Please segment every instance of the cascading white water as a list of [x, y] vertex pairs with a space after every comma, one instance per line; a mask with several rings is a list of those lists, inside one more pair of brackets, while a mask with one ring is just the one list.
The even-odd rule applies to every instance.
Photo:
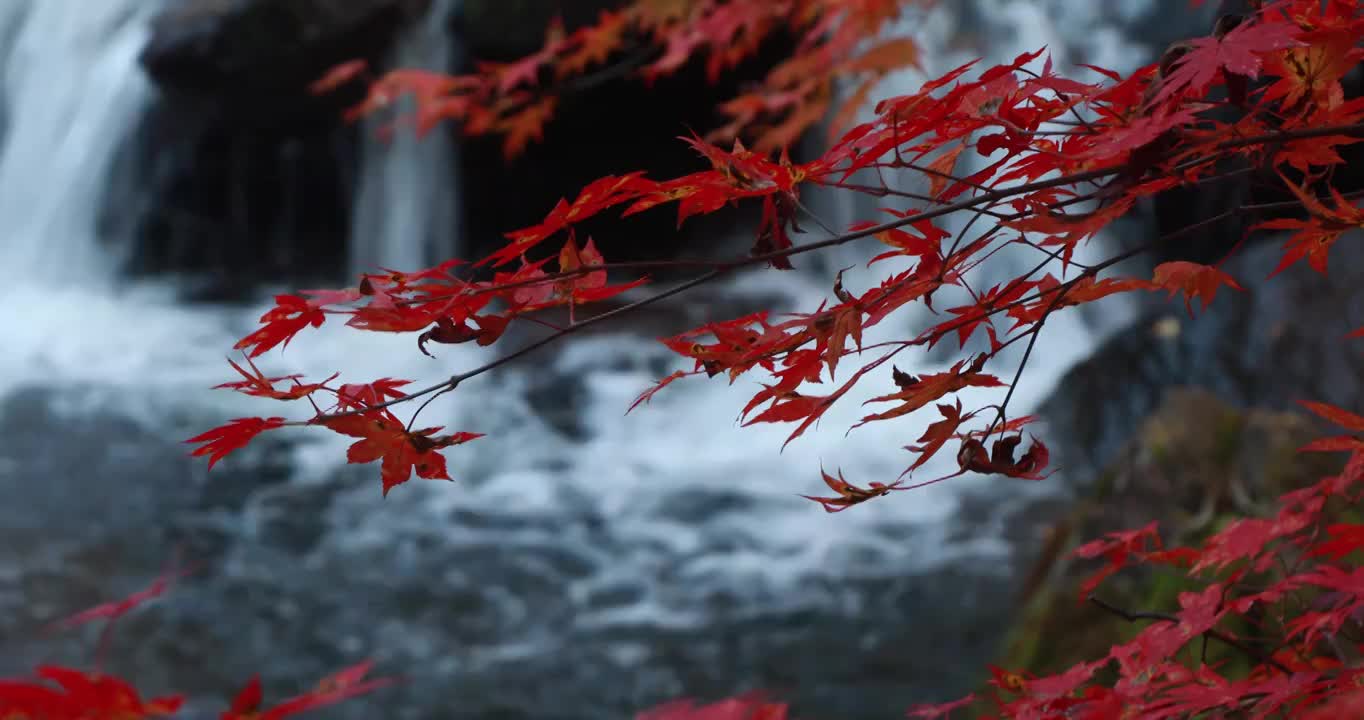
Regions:
[[[458, 195], [456, 168], [457, 148], [443, 126], [419, 139], [410, 124], [398, 123], [391, 134], [383, 131], [393, 118], [379, 115], [363, 123], [366, 137], [361, 153], [361, 175], [355, 197], [350, 242], [349, 267], [353, 275], [375, 271], [381, 267], [409, 271], [428, 266], [455, 254], [458, 249]], [[389, 67], [448, 71], [459, 50], [446, 24], [459, 0], [435, 0], [423, 20], [398, 41]]]
[[5, 0], [0, 4], [0, 25], [10, 41], [0, 49], [3, 74], [4, 135], [0, 138], [0, 265], [7, 269], [8, 282], [97, 284], [110, 277], [111, 262], [97, 235], [96, 223], [115, 152], [147, 104], [152, 90], [136, 62], [148, 33], [148, 18], [160, 4], [141, 0]]

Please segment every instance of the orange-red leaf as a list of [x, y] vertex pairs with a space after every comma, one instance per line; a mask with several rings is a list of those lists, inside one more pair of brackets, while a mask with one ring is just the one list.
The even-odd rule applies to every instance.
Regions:
[[868, 488], [860, 488], [846, 482], [841, 471], [835, 478], [821, 469], [822, 477], [826, 485], [838, 495], [831, 497], [821, 497], [805, 495], [800, 496], [822, 504], [826, 512], [834, 513], [843, 511], [854, 505], [862, 503], [875, 497], [887, 495], [891, 491], [899, 488], [899, 481], [888, 485], [875, 482], [871, 483]]
[[[246, 361], [252, 372], [248, 372], [229, 358], [229, 363], [245, 380], [214, 385], [214, 389], [233, 389], [247, 395], [282, 400], [293, 400], [306, 397], [325, 387], [327, 383], [339, 376], [339, 373], [334, 374], [322, 382], [305, 384], [297, 381], [302, 375], [292, 375], [268, 378], [255, 366], [251, 359], [247, 356]], [[274, 384], [283, 381], [294, 381], [294, 385], [286, 390], [277, 390]]]
[[1186, 309], [1192, 317], [1193, 313], [1191, 302], [1195, 298], [1200, 299], [1204, 311], [1214, 298], [1219, 287], [1224, 284], [1238, 290], [1244, 290], [1233, 277], [1214, 267], [1183, 261], [1174, 261], [1161, 264], [1155, 268], [1152, 282], [1156, 289], [1167, 289], [1171, 297], [1182, 292], [1185, 296]]
[[265, 431], [283, 426], [286, 421], [281, 417], [264, 418], [253, 417], [235, 419], [224, 425], [184, 441], [188, 443], [204, 443], [201, 447], [195, 449], [191, 452], [191, 456], [209, 455], [209, 469], [226, 455], [245, 446], [256, 436]]
[[1255, 22], [1247, 22], [1235, 28], [1219, 39], [1212, 37], [1197, 38], [1189, 41], [1190, 50], [1179, 60], [1174, 70], [1166, 79], [1154, 99], [1154, 103], [1161, 103], [1172, 96], [1203, 93], [1221, 71], [1254, 79], [1258, 76], [1262, 64], [1261, 55], [1275, 51], [1303, 45], [1295, 36], [1299, 29], [1295, 24], [1281, 20]]
[[279, 295], [275, 297], [276, 306], [261, 316], [260, 321], [264, 326], [255, 331], [235, 344], [234, 349], [240, 350], [250, 348], [249, 357], [254, 358], [278, 345], [287, 346], [288, 342], [299, 332], [308, 326], [319, 327], [325, 322], [325, 315], [321, 309], [321, 304], [295, 295]]
[[884, 420], [902, 416], [915, 411], [953, 392], [969, 387], [1004, 387], [1004, 383], [994, 376], [982, 374], [975, 365], [962, 371], [967, 362], [962, 360], [948, 372], [922, 375], [914, 382], [897, 393], [876, 397], [866, 402], [899, 402], [897, 406], [888, 411], [866, 416], [855, 427], [874, 421]]
[[1331, 422], [1356, 432], [1364, 432], [1364, 417], [1355, 414], [1325, 403], [1306, 401], [1299, 401], [1301, 405], [1323, 418]]
[[646, 404], [662, 389], [676, 380], [683, 378], [694, 373], [679, 370], [656, 382], [654, 386], [639, 396], [627, 411], [627, 414], [635, 409], [642, 404]]
[[362, 464], [381, 460], [381, 476], [384, 496], [394, 487], [408, 481], [414, 472], [420, 478], [449, 480], [444, 456], [438, 451], [443, 448], [464, 443], [483, 436], [475, 433], [456, 433], [444, 436], [432, 437], [440, 428], [408, 432], [400, 421], [385, 409], [357, 414], [323, 418], [319, 422], [336, 432], [361, 439], [348, 447], [347, 458], [349, 463]]
[[309, 86], [309, 92], [315, 95], [325, 94], [356, 78], [368, 69], [368, 62], [362, 58], [337, 65]]

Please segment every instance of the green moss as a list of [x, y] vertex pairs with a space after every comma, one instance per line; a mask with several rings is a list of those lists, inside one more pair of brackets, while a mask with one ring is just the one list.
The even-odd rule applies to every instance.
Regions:
[[[1277, 509], [1275, 497], [1315, 482], [1323, 476], [1340, 471], [1339, 458], [1296, 452], [1312, 438], [1312, 429], [1297, 415], [1259, 410], [1236, 410], [1205, 391], [1194, 390], [1170, 395], [1072, 507], [1064, 523], [1073, 537], [1066, 547], [1124, 528], [1135, 528], [1151, 520], [1158, 521], [1167, 544], [1197, 547], [1253, 509], [1252, 515], [1271, 516]], [[1036, 675], [1056, 674], [1078, 663], [1104, 657], [1114, 645], [1129, 641], [1162, 618], [1129, 621], [1092, 604], [1077, 603], [1079, 585], [1101, 563], [1075, 559], [1063, 548], [1044, 570], [1028, 576], [1032, 599], [1024, 606], [1001, 648], [999, 666]], [[1212, 577], [1189, 577], [1183, 568], [1129, 567], [1105, 581], [1097, 593], [1109, 604], [1128, 611], [1177, 615], [1181, 593], [1205, 591]], [[1191, 667], [1207, 661], [1232, 680], [1245, 677], [1254, 662], [1252, 655], [1214, 639], [1196, 639], [1184, 648], [1180, 659]], [[1238, 638], [1274, 635], [1271, 618], [1242, 618], [1233, 614], [1217, 627]], [[1364, 508], [1343, 508], [1341, 522], [1364, 522]], [[1271, 568], [1264, 577], [1247, 578], [1257, 583], [1273, 582], [1277, 569]]]
[[1117, 478], [1117, 472], [1111, 468], [1101, 473], [1095, 483], [1092, 492], [1094, 499], [1099, 500], [1105, 500], [1111, 497], [1115, 490]]
[[1152, 438], [1145, 448], [1150, 454], [1152, 460], [1155, 464], [1164, 466], [1168, 464], [1170, 460], [1170, 452], [1168, 446], [1157, 439]]
[[1225, 412], [1217, 421], [1212, 431], [1212, 461], [1215, 467], [1229, 471], [1234, 467], [1241, 449], [1242, 441], [1246, 427], [1246, 416], [1237, 412]]

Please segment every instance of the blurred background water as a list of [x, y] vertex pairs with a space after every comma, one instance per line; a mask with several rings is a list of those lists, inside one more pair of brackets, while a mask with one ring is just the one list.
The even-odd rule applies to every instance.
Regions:
[[[495, 241], [487, 188], [519, 182], [561, 195], [576, 191], [551, 163], [505, 170], [446, 133], [378, 142], [375, 124], [340, 127], [335, 108], [301, 107], [281, 89], [243, 83], [233, 72], [259, 64], [310, 78], [330, 59], [271, 55], [223, 40], [211, 2], [169, 8], [142, 0], [0, 0], [0, 324], [0, 491], [0, 675], [22, 674], [39, 662], [88, 662], [93, 635], [42, 633], [52, 619], [145, 585], [180, 545], [206, 565], [158, 604], [119, 624], [109, 663], [150, 691], [185, 690], [204, 717], [255, 670], [276, 695], [294, 693], [332, 669], [369, 657], [407, 683], [319, 715], [324, 718], [619, 718], [676, 696], [713, 698], [762, 687], [814, 718], [896, 717], [906, 705], [969, 690], [1008, 623], [1020, 549], [1033, 543], [1010, 518], [1067, 496], [1065, 473], [1043, 485], [965, 478], [829, 515], [797, 493], [819, 494], [821, 464], [859, 482], [897, 477], [921, 428], [916, 421], [874, 424], [845, 435], [863, 398], [850, 398], [782, 452], [789, 427], [736, 427], [749, 383], [686, 382], [625, 417], [639, 391], [680, 364], [652, 339], [765, 302], [787, 310], [812, 308], [830, 293], [819, 272], [743, 273], [682, 304], [560, 345], [525, 363], [476, 380], [430, 408], [423, 418], [490, 436], [448, 454], [455, 484], [413, 481], [381, 500], [376, 468], [344, 465], [345, 437], [278, 433], [208, 474], [179, 441], [233, 417], [277, 410], [209, 387], [231, 377], [223, 358], [282, 287], [340, 285], [377, 264], [407, 269]], [[878, 97], [902, 92], [978, 54], [994, 64], [1045, 45], [1064, 73], [1085, 62], [1126, 72], [1150, 60], [1172, 38], [1204, 32], [1209, 14], [1186, 14], [1184, 0], [1105, 4], [1076, 0], [974, 0], [938, 6], [895, 27], [921, 43], [924, 68], [888, 78]], [[440, 346], [437, 361], [417, 354], [411, 340], [326, 327], [263, 359], [266, 372], [365, 381], [392, 375], [425, 384], [485, 361], [497, 350]], [[397, 65], [455, 69], [477, 46], [458, 2], [367, 2], [345, 21], [391, 30], [389, 47], [355, 46]], [[1012, 406], [1019, 413], [1042, 406], [1063, 374], [1136, 316], [1120, 301], [1050, 321]], [[607, 136], [566, 138], [626, 169], [651, 165]], [[842, 226], [871, 212], [835, 196], [810, 201]], [[221, 96], [208, 110], [163, 87], [214, 78], [202, 94]], [[626, 116], [648, 101], [634, 89], [596, 112]], [[208, 47], [224, 67], [189, 68], [196, 42]], [[900, 317], [876, 331], [887, 337], [921, 326], [923, 318]], [[945, 357], [908, 360], [909, 373], [949, 367]], [[863, 246], [828, 260], [825, 268], [871, 257]], [[517, 197], [524, 226], [548, 209]], [[741, 242], [748, 227], [721, 228]], [[850, 285], [875, 279], [854, 271]]]

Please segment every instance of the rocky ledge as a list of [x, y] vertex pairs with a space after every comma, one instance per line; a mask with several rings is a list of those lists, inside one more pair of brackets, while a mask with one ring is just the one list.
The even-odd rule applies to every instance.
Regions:
[[295, 0], [287, 3], [264, 0], [177, 0], [154, 20], [151, 36], [141, 56], [141, 63], [159, 87], [181, 96], [214, 103], [239, 122], [275, 124], [306, 111], [335, 113], [335, 107], [319, 106], [304, 90], [333, 65], [357, 58], [377, 59], [392, 43], [398, 31], [425, 11], [431, 0]]

